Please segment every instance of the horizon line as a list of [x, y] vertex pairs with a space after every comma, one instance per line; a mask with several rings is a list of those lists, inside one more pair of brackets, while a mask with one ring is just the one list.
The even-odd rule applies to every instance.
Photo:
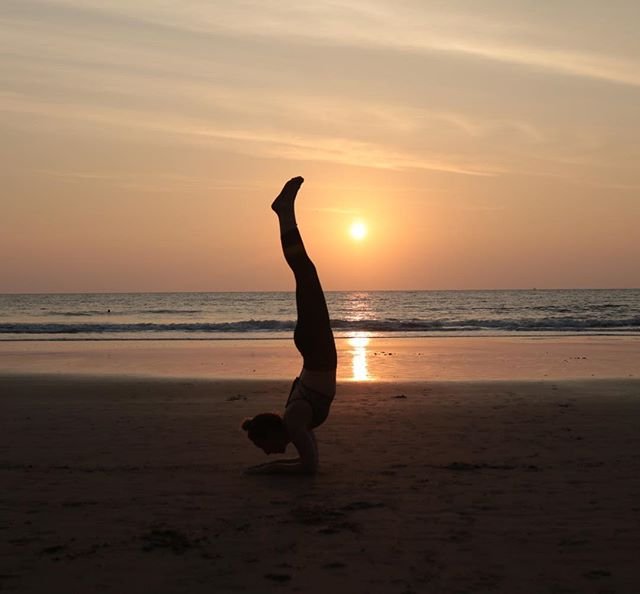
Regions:
[[[467, 288], [397, 289], [328, 289], [323, 292], [328, 293], [395, 293], [428, 292], [522, 292], [569, 291], [640, 291], [640, 286], [634, 287], [539, 287], [517, 288], [510, 287], [496, 288]], [[167, 295], [177, 294], [248, 293], [295, 293], [295, 288], [285, 290], [200, 290], [192, 291], [188, 290], [166, 291], [48, 291], [25, 292], [21, 291], [13, 292], [0, 292], [0, 296], [53, 295], [127, 295], [144, 294]]]

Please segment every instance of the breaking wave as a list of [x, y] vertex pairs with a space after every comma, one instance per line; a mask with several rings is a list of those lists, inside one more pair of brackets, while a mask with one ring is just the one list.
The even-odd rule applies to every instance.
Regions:
[[[565, 316], [556, 317], [491, 319], [454, 319], [450, 318], [436, 319], [399, 319], [391, 318], [358, 320], [336, 319], [332, 320], [333, 329], [340, 332], [359, 331], [382, 333], [459, 332], [495, 331], [502, 332], [580, 332], [599, 331], [640, 332], [640, 316], [613, 318], [604, 318]], [[41, 334], [56, 335], [96, 334], [176, 333], [185, 334], [291, 332], [295, 326], [295, 320], [249, 320], [213, 323], [199, 322], [154, 323], [150, 322], [126, 323], [58, 322], [36, 323], [28, 322], [0, 323], [0, 334], [37, 335]]]

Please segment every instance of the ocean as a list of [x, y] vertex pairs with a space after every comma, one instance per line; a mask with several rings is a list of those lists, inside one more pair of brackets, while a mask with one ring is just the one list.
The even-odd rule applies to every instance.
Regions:
[[[622, 289], [618, 290], [542, 290], [326, 292], [335, 335], [339, 337], [368, 336], [375, 337], [434, 336], [573, 335], [577, 334], [640, 335], [640, 289]], [[0, 294], [0, 341], [67, 340], [213, 340], [236, 339], [289, 339], [295, 324], [295, 295], [290, 292], [50, 294]]]

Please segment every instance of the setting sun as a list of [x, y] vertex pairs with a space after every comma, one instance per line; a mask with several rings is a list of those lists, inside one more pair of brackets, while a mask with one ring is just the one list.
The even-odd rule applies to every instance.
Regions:
[[365, 238], [367, 234], [367, 227], [363, 222], [359, 221], [354, 221], [350, 227], [349, 232], [353, 239], [359, 241]]

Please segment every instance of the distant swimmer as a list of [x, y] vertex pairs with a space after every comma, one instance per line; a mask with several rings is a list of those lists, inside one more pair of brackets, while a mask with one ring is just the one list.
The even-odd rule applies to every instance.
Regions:
[[294, 342], [303, 359], [303, 366], [300, 374], [293, 382], [285, 407], [284, 416], [274, 413], [263, 413], [242, 422], [242, 429], [246, 431], [250, 440], [267, 454], [284, 453], [289, 443], [293, 443], [299, 454], [299, 458], [278, 460], [250, 467], [248, 473], [261, 473], [312, 474], [317, 471], [319, 461], [317, 445], [313, 431], [327, 419], [336, 389], [337, 354], [325, 298], [315, 266], [308, 255], [297, 227], [295, 215], [295, 199], [304, 180], [299, 176], [288, 181], [271, 206], [278, 216], [282, 249], [286, 261], [293, 273], [296, 284], [297, 321], [294, 334]]

